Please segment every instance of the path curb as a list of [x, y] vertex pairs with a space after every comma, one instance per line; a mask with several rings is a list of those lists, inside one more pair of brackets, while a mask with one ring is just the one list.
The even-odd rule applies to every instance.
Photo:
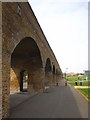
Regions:
[[74, 87], [84, 98], [88, 101], [90, 101], [85, 95], [81, 93], [78, 89]]
[[74, 87], [76, 86], [73, 86], [68, 83], [68, 86], [71, 87], [73, 87], [76, 91], [77, 89], [77, 93], [78, 91], [89, 103], [90, 101], [84, 94], [83, 94], [76, 88]]

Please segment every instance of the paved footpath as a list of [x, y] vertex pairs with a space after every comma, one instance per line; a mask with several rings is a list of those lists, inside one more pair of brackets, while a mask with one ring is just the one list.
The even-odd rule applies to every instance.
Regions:
[[76, 88], [86, 89], [90, 88], [90, 86], [73, 86]]
[[[64, 86], [64, 80], [61, 80], [60, 84], [59, 82], [59, 86], [53, 86], [53, 87], [49, 89], [47, 93], [40, 93], [35, 95], [31, 97], [29, 96], [31, 95], [27, 94], [26, 100], [20, 103], [18, 103], [18, 106], [15, 102], [16, 106], [13, 107], [13, 99], [17, 99], [18, 98], [11, 97], [11, 100], [12, 106], [10, 114], [10, 118], [88, 118], [88, 101], [73, 87], [68, 86]], [[22, 99], [23, 94], [21, 94], [21, 97], [19, 94], [19, 100]]]

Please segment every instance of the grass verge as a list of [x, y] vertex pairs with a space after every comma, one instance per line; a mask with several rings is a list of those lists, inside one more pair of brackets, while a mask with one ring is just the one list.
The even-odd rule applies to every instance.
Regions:
[[83, 89], [79, 88], [77, 89], [88, 98], [89, 101], [90, 99], [90, 88], [86, 89], [87, 88]]
[[[82, 86], [90, 86], [90, 82], [86, 81], [83, 81], [82, 84]], [[75, 86], [75, 81], [68, 81], [69, 84], [73, 86]], [[78, 80], [77, 82], [77, 86], [80, 86], [80, 82]]]

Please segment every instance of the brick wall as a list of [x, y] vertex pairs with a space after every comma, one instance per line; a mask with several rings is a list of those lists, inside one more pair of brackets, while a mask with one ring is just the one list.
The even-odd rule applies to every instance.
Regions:
[[[51, 67], [55, 66], [55, 69], [59, 69], [58, 70], [61, 74], [61, 70], [60, 68], [53, 52], [50, 47], [38, 22], [29, 4], [21, 2], [22, 3], [18, 3], [10, 2], [12, 3], [6, 2], [8, 3], [3, 3], [2, 8], [2, 14], [3, 12], [2, 21], [2, 45], [0, 40], [0, 49], [2, 49], [2, 74], [1, 72], [0, 73], [2, 76], [2, 85], [3, 91], [2, 89], [3, 97], [2, 103], [3, 105], [3, 117], [7, 117], [9, 115], [10, 105], [10, 89], [12, 89], [13, 87], [17, 92], [19, 89], [19, 85], [18, 81], [20, 72], [24, 66], [27, 69], [30, 76], [28, 82], [28, 91], [43, 91], [44, 87], [45, 77], [45, 67], [47, 58], [50, 58], [51, 63]], [[14, 51], [20, 42], [23, 41], [24, 38], [28, 38], [27, 37], [31, 38], [30, 40], [30, 42], [32, 38], [35, 43], [34, 48], [31, 49], [32, 53], [38, 50], [35, 47], [37, 45], [40, 52], [40, 55], [37, 57], [34, 53], [34, 59], [32, 56], [30, 60], [29, 57], [27, 60], [21, 59], [19, 60], [24, 62], [15, 62], [18, 60], [18, 56], [14, 63], [16, 64], [15, 66], [11, 65], [12, 61], [12, 55]], [[50, 85], [51, 84], [51, 80], [54, 84], [56, 81], [56, 77], [52, 75], [52, 70], [51, 73], [47, 75], [47, 81]], [[21, 11], [20, 15], [17, 11], [18, 11], [18, 6], [21, 10]], [[40, 64], [39, 61], [42, 61], [42, 65], [40, 66], [41, 62]], [[11, 88], [10, 87], [10, 81], [12, 86]], [[20, 49], [21, 53], [23, 49]], [[39, 58], [38, 60], [38, 57], [41, 57], [41, 59]], [[49, 81], [50, 77], [52, 79]], [[31, 52], [30, 55], [31, 57]], [[10, 80], [11, 78], [11, 82]], [[1, 87], [1, 83], [0, 85]]]
[[2, 13], [1, 15], [2, 11], [2, 3], [0, 1], [0, 120], [2, 117]]

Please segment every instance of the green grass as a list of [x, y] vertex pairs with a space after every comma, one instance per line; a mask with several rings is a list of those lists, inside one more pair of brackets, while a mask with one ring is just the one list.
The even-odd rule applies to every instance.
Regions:
[[86, 89], [77, 89], [83, 94], [90, 100], [90, 88]]
[[90, 80], [90, 73], [88, 76], [88, 80]]
[[[76, 75], [74, 76], [67, 76], [66, 78], [69, 84], [72, 84], [70, 85], [75, 86], [75, 80], [77, 80], [77, 86], [80, 86], [80, 80], [78, 80], [78, 76]], [[83, 89], [79, 88], [77, 89], [83, 94], [90, 100], [90, 87], [89, 89], [87, 88]], [[82, 81], [82, 86], [90, 86], [90, 74], [88, 77], [89, 81], [87, 81], [85, 80], [86, 76], [84, 74], [84, 80], [82, 80], [83, 82]]]
[[69, 81], [73, 81], [78, 80], [78, 76], [68, 76], [65, 78]]
[[[86, 81], [84, 81], [83, 83], [82, 81], [82, 86], [88, 86], [90, 83], [90, 82]], [[69, 81], [67, 82], [73, 86], [75, 86], [75, 81]], [[80, 82], [78, 80], [77, 85], [78, 86], [80, 86]]]
[[[78, 80], [78, 76], [76, 75], [74, 76], [68, 76], [65, 78], [69, 81], [73, 81]], [[84, 75], [84, 79], [86, 79], [86, 75]]]
[[[70, 85], [75, 86], [75, 80], [77, 80], [77, 86], [80, 86], [80, 81], [78, 80], [78, 76], [76, 75], [74, 76], [67, 76], [66, 78], [69, 84], [72, 84]], [[83, 82], [82, 81], [82, 86], [90, 86], [90, 80], [89, 82], [85, 80], [82, 80]], [[84, 79], [86, 78], [85, 74], [84, 76]]]

